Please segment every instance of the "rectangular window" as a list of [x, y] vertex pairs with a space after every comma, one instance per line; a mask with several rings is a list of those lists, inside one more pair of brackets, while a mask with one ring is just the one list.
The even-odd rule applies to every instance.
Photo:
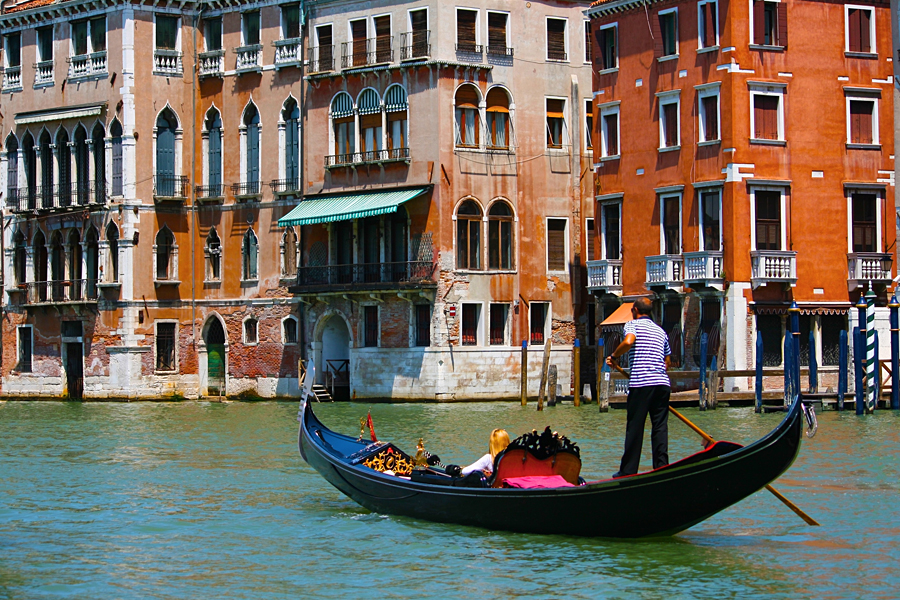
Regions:
[[14, 33], [5, 36], [6, 47], [5, 58], [5, 66], [10, 68], [19, 67], [21, 64], [21, 33]]
[[659, 97], [660, 141], [660, 148], [675, 148], [680, 146], [680, 126], [679, 121], [680, 117], [679, 113], [680, 97], [676, 94], [667, 94]]
[[548, 98], [546, 104], [547, 148], [562, 148], [566, 141], [565, 130], [565, 100]]
[[752, 21], [753, 33], [752, 40], [754, 45], [783, 47], [787, 47], [787, 9], [786, 2], [767, 0], [754, 0]]
[[530, 344], [537, 345], [543, 345], [545, 342], [546, 323], [548, 314], [548, 303], [533, 302], [529, 304], [530, 322]]
[[722, 249], [721, 244], [721, 190], [705, 191], [700, 194], [701, 206], [702, 250], [707, 251], [719, 251]]
[[601, 28], [598, 33], [598, 38], [599, 64], [601, 70], [613, 69], [618, 68], [618, 60], [617, 25], [613, 24]]
[[458, 8], [456, 13], [457, 15], [457, 51], [471, 53], [481, 53], [481, 48], [477, 43], [477, 29], [478, 11]]
[[593, 102], [590, 98], [585, 101], [585, 133], [584, 137], [585, 143], [584, 150], [585, 154], [593, 152], [593, 127], [594, 123], [593, 112]]
[[505, 333], [509, 306], [506, 304], [490, 304], [490, 320], [489, 345], [506, 345]]
[[168, 50], [176, 50], [178, 27], [178, 18], [174, 17], [157, 15], [155, 24], [156, 28], [155, 40], [157, 49]]
[[592, 63], [592, 47], [591, 24], [587, 19], [584, 23], [584, 35], [585, 55], [584, 62], [588, 64]]
[[589, 261], [595, 260], [596, 253], [594, 246], [596, 236], [595, 227], [595, 220], [592, 218], [587, 218], [585, 224], [586, 253]]
[[242, 24], [243, 46], [259, 45], [260, 41], [260, 11], [251, 11], [242, 14]]
[[698, 35], [700, 48], [711, 48], [718, 45], [718, 24], [717, 3], [715, 0], [698, 2]]
[[752, 127], [753, 139], [762, 140], [783, 140], [782, 107], [783, 93], [764, 93], [751, 91], [752, 111], [751, 115], [753, 120]]
[[28, 373], [32, 372], [32, 327], [18, 327], [18, 362], [17, 369], [19, 372]]
[[328, 71], [334, 69], [333, 58], [334, 54], [332, 25], [316, 26], [316, 34], [318, 57], [318, 64], [311, 67], [314, 71]]
[[754, 194], [755, 198], [755, 206], [756, 250], [781, 250], [781, 192], [775, 191], [756, 190]]
[[661, 11], [658, 15], [658, 19], [660, 31], [661, 55], [663, 57], [674, 56], [678, 54], [677, 35], [678, 35], [677, 18], [677, 9], [672, 9], [667, 11]]
[[175, 349], [176, 331], [176, 323], [164, 323], [156, 322], [156, 371], [174, 371], [176, 368], [176, 353]]
[[621, 203], [611, 203], [602, 205], [601, 242], [601, 249], [603, 253], [602, 259], [609, 260], [619, 260], [621, 257], [621, 234], [620, 227]]
[[244, 343], [249, 344], [256, 344], [258, 339], [257, 334], [258, 322], [254, 319], [251, 318], [244, 321]]
[[848, 143], [869, 145], [878, 144], [877, 125], [877, 106], [876, 99], [848, 98]]
[[378, 317], [378, 306], [364, 306], [364, 347], [376, 347], [378, 344], [378, 332], [379, 328]]
[[207, 51], [213, 51], [222, 50], [222, 18], [214, 18], [206, 20], [205, 35], [205, 42]]
[[101, 17], [88, 20], [73, 22], [71, 28], [71, 35], [72, 51], [75, 56], [98, 52], [106, 51], [106, 22], [105, 17]]
[[412, 58], [425, 57], [430, 55], [429, 35], [428, 26], [428, 13], [427, 9], [417, 9], [409, 11], [409, 21], [411, 34], [411, 38], [408, 44], [411, 43], [410, 52], [407, 57]]
[[478, 344], [478, 323], [480, 315], [480, 305], [476, 304], [462, 304], [462, 322], [461, 327], [462, 345], [474, 346]]
[[698, 94], [699, 98], [699, 115], [700, 119], [699, 136], [699, 142], [710, 142], [720, 140], [719, 119], [719, 113], [720, 109], [719, 100], [719, 87], [712, 88], [700, 89]]
[[53, 60], [53, 27], [43, 27], [37, 29], [37, 33], [38, 59], [40, 62], [51, 61]]
[[567, 42], [566, 38], [567, 20], [558, 18], [547, 18], [547, 60], [567, 61]]
[[508, 35], [507, 28], [509, 15], [505, 13], [491, 12], [487, 12], [488, 22], [488, 54], [504, 56], [507, 54], [507, 45]]
[[852, 240], [854, 253], [867, 252], [877, 252], [877, 195], [870, 193], [853, 193], [851, 197], [852, 211]]
[[416, 333], [415, 338], [416, 342], [416, 346], [423, 347], [427, 347], [431, 345], [431, 306], [427, 304], [415, 305], [415, 313]]
[[88, 54], [88, 22], [85, 20], [72, 23], [71, 30], [72, 53], [77, 56]]
[[547, 221], [547, 271], [565, 271], [567, 259], [566, 253], [567, 223], [567, 219], [549, 218]]
[[391, 19], [390, 15], [381, 15], [373, 18], [373, 24], [375, 31], [375, 61], [378, 63], [386, 63], [392, 61], [392, 50]]
[[297, 4], [282, 7], [282, 33], [283, 39], [295, 39], [300, 37], [300, 6]]
[[663, 254], [672, 254], [676, 255], [681, 253], [681, 242], [680, 235], [681, 231], [680, 222], [680, 196], [665, 196], [661, 197], [661, 207], [663, 212], [661, 221], [663, 224]]
[[606, 158], [620, 155], [619, 142], [619, 114], [620, 106], [617, 102], [616, 104], [603, 106], [600, 107], [601, 129], [601, 156]]
[[90, 20], [90, 29], [91, 51], [93, 53], [106, 51], [106, 17], [98, 17]]
[[870, 7], [852, 6], [846, 6], [846, 23], [847, 31], [846, 35], [847, 51], [861, 53], [874, 53], [874, 9]]
[[286, 345], [296, 344], [298, 340], [298, 321], [294, 318], [287, 318], [282, 322], [283, 330], [283, 343]]
[[757, 331], [762, 332], [763, 348], [763, 366], [776, 367], [782, 365], [782, 351], [783, 347], [782, 326], [781, 316], [777, 315], [765, 315], [761, 314], [756, 316], [756, 323]]

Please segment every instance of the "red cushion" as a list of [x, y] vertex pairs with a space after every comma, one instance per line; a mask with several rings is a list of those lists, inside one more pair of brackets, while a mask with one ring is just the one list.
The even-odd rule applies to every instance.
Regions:
[[572, 487], [576, 487], [566, 481], [561, 475], [554, 475], [550, 476], [531, 476], [507, 478], [502, 481], [502, 487], [526, 489]]

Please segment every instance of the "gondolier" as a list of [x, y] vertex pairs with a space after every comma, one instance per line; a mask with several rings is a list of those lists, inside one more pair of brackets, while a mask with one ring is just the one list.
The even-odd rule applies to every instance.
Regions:
[[639, 467], [645, 422], [649, 413], [652, 425], [651, 434], [653, 469], [668, 465], [668, 441], [667, 418], [671, 389], [667, 371], [669, 367], [671, 351], [666, 332], [651, 320], [652, 304], [648, 298], [640, 298], [633, 303], [632, 310], [633, 320], [624, 325], [625, 338], [607, 359], [609, 366], [616, 366], [617, 358], [634, 348], [627, 403], [627, 421], [624, 451], [619, 470], [613, 477], [619, 477], [636, 474]]

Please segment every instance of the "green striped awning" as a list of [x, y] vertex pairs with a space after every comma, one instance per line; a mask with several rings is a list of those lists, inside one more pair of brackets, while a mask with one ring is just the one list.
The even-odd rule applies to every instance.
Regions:
[[356, 219], [396, 212], [398, 206], [426, 192], [428, 187], [338, 196], [324, 198], [304, 200], [285, 216], [279, 219], [278, 225], [283, 227], [301, 225], [306, 225]]

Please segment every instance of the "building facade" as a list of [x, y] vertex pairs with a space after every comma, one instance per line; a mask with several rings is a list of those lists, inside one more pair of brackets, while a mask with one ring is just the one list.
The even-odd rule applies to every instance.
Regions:
[[[896, 231], [894, 201], [893, 67], [889, 5], [877, 2], [856, 4], [795, 0], [789, 2], [712, 0], [639, 3], [629, 0], [595, 1], [590, 10], [594, 47], [594, 135], [597, 260], [588, 263], [590, 290], [596, 297], [601, 315], [608, 314], [625, 298], [650, 295], [658, 306], [658, 317], [671, 338], [679, 365], [688, 369], [698, 364], [700, 335], [708, 334], [711, 356], [721, 353], [729, 370], [754, 368], [757, 333], [762, 334], [765, 365], [781, 365], [786, 309], [795, 301], [801, 309], [801, 361], [808, 361], [811, 350], [821, 365], [836, 365], [839, 332], [849, 328], [848, 310], [870, 286], [877, 292], [879, 306], [885, 306], [892, 278]], [[752, 382], [747, 378], [726, 379], [726, 391], [746, 389]]]

